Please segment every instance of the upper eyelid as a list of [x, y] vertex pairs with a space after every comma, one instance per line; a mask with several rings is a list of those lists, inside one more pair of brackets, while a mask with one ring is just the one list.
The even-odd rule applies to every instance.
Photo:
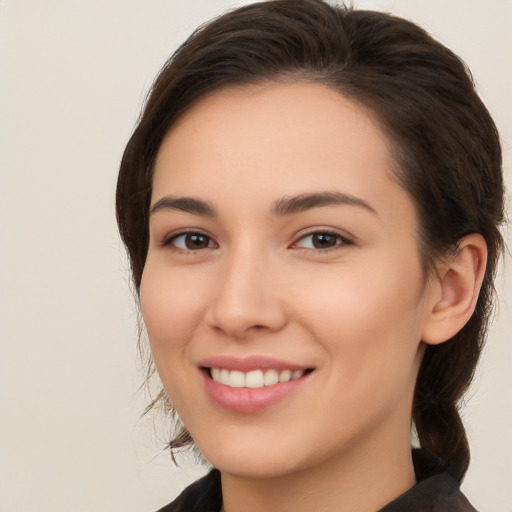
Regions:
[[312, 234], [304, 236], [300, 238], [290, 246], [290, 248], [300, 250], [298, 249], [307, 250], [313, 250], [319, 252], [326, 252], [347, 246], [353, 245], [351, 241], [339, 235], [332, 233], [324, 233], [337, 237], [339, 240], [334, 245], [327, 247], [323, 248], [311, 247], [307, 247], [301, 246], [301, 242], [306, 239], [315, 235], [317, 233], [312, 233]]
[[[289, 245], [290, 248], [301, 240], [309, 236], [312, 236], [316, 234], [328, 234], [339, 237], [345, 244], [354, 244], [354, 237], [346, 232], [335, 228], [330, 227], [314, 226], [316, 227], [305, 228], [297, 233]], [[212, 241], [218, 246], [219, 244], [213, 236], [204, 230], [197, 228], [183, 228], [170, 232], [161, 238], [159, 245], [164, 246], [168, 245], [174, 239], [180, 236], [196, 234], [208, 237]]]
[[355, 237], [345, 232], [335, 228], [325, 227], [319, 227], [307, 228], [303, 230], [296, 235], [292, 244], [296, 243], [300, 240], [309, 236], [317, 234], [328, 234], [340, 237], [343, 240], [350, 243], [353, 243]]
[[218, 245], [215, 238], [206, 232], [200, 229], [194, 229], [186, 228], [179, 230], [173, 231], [163, 236], [160, 242], [160, 246], [166, 246], [170, 244], [173, 240], [181, 236], [188, 235], [195, 235], [193, 234], [204, 236], [208, 238]]

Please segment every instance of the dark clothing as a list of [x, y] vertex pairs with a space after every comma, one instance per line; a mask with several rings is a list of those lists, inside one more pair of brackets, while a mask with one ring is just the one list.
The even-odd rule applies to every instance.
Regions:
[[219, 512], [222, 504], [222, 496], [220, 472], [214, 469], [204, 477], [198, 480], [189, 486], [180, 494], [176, 500], [159, 510], [158, 512]]
[[[431, 460], [421, 454], [421, 451], [413, 451], [413, 457], [416, 475], [418, 483], [402, 495], [377, 512], [477, 512], [460, 491], [458, 482], [448, 474], [436, 472]], [[219, 512], [222, 504], [222, 497], [220, 471], [214, 469], [208, 474], [185, 489], [177, 499], [163, 508], [158, 512]]]

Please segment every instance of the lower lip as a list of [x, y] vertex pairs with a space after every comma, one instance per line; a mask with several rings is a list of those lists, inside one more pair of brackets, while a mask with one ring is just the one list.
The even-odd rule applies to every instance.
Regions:
[[297, 379], [269, 386], [264, 386], [260, 388], [233, 388], [214, 381], [204, 370], [202, 374], [207, 394], [218, 406], [231, 411], [245, 413], [253, 413], [261, 411], [279, 402], [295, 392], [298, 388], [304, 384], [311, 374], [311, 372]]

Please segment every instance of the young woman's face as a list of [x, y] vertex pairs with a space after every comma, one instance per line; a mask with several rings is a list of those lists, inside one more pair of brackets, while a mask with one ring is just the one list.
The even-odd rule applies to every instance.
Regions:
[[422, 353], [420, 340], [433, 303], [424, 281], [417, 241], [418, 222], [410, 196], [394, 181], [393, 162], [384, 134], [364, 109], [323, 85], [308, 83], [292, 83], [230, 89], [212, 94], [192, 108], [164, 139], [156, 162], [153, 187], [149, 248], [141, 286], [142, 310], [157, 368], [170, 399], [205, 457], [219, 469], [238, 476], [276, 476], [354, 457], [375, 456], [375, 450], [408, 449], [412, 395]]

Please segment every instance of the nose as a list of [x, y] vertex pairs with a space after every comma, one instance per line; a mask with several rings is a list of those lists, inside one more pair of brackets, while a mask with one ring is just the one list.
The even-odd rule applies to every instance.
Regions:
[[233, 251], [223, 262], [219, 277], [217, 281], [218, 287], [213, 295], [207, 315], [207, 321], [210, 327], [236, 340], [246, 340], [257, 334], [277, 332], [283, 328], [287, 322], [286, 308], [278, 282], [277, 276], [279, 272], [277, 263], [272, 264], [261, 252], [257, 253], [249, 249]]

